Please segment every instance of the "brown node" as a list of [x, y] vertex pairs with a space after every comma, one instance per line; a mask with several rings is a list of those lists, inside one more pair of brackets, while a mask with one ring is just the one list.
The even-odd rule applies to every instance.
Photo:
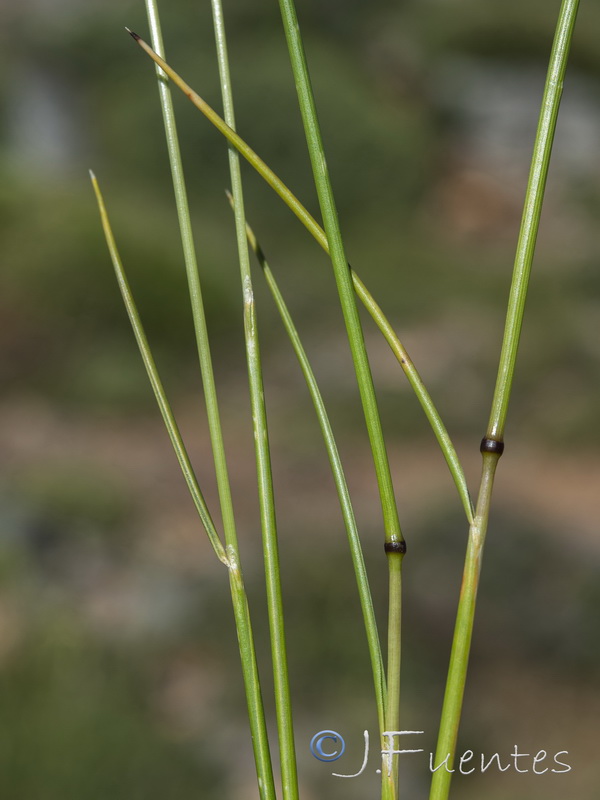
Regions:
[[385, 542], [384, 547], [386, 554], [391, 553], [405, 554], [407, 550], [406, 543], [403, 539], [402, 541], [395, 541]]
[[484, 437], [481, 442], [480, 447], [480, 453], [492, 453], [501, 456], [504, 451], [504, 442], [495, 439]]

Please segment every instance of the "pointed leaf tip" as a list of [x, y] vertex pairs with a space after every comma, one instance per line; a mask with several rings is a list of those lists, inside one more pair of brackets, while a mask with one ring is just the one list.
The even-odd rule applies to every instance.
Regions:
[[135, 41], [138, 41], [142, 38], [125, 25], [125, 30], [130, 34]]

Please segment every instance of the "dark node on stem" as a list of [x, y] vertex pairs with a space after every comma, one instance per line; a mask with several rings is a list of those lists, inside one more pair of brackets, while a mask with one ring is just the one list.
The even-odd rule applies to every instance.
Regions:
[[127, 27], [125, 27], [125, 29], [132, 37], [135, 41], [139, 41], [141, 38], [140, 36]]
[[384, 547], [386, 554], [391, 553], [405, 554], [407, 550], [406, 543], [405, 541], [392, 541], [390, 542], [385, 542]]
[[491, 438], [484, 437], [481, 442], [480, 449], [480, 453], [492, 453], [501, 456], [504, 451], [505, 446], [503, 441], [499, 441]]

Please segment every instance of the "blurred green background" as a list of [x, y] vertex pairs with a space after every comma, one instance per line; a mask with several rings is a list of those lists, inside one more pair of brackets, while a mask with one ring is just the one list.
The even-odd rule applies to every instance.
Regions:
[[[87, 170], [97, 173], [144, 322], [210, 506], [219, 516], [153, 68], [122, 28], [148, 33], [142, 0], [24, 0], [0, 5], [2, 47], [0, 155], [0, 362], [3, 376], [0, 415], [0, 797], [12, 800], [257, 798], [226, 574], [208, 549], [155, 408], [105, 251]], [[478, 446], [487, 420], [522, 199], [558, 2], [302, 0], [298, 2], [348, 254], [409, 348], [462, 454], [473, 491], [478, 477]], [[598, 534], [600, 301], [598, 218], [600, 210], [600, 3], [582, 2], [566, 84], [485, 563], [459, 750], [492, 753], [569, 751], [570, 773], [536, 775], [490, 771], [454, 779], [456, 800], [598, 798], [600, 543]], [[329, 773], [358, 771], [365, 727], [375, 738], [376, 722], [367, 654], [343, 527], [311, 403], [259, 273], [256, 285], [274, 463], [302, 800], [377, 797], [376, 756], [360, 779], [342, 781]], [[418, 746], [433, 750], [467, 531], [448, 472], [407, 383], [369, 319], [364, 321], [409, 551], [406, 562], [403, 728], [426, 731]], [[241, 298], [230, 212], [222, 191], [229, 183], [224, 143], [195, 109], [175, 97], [208, 312], [242, 547], [270, 718], [272, 709], [260, 542], [241, 324]], [[354, 496], [382, 630], [385, 619], [386, 572], [376, 488], [332, 275], [323, 254], [270, 190], [246, 167], [247, 212], [294, 312], [332, 415]], [[316, 214], [316, 206], [277, 4], [225, 0], [239, 131]], [[166, 46], [172, 64], [217, 109], [220, 101], [209, 4], [173, 0], [162, 7]], [[331, 767], [312, 758], [307, 745], [314, 732], [333, 728], [346, 738], [348, 753]], [[412, 755], [403, 765], [403, 797], [427, 797], [428, 759]]]

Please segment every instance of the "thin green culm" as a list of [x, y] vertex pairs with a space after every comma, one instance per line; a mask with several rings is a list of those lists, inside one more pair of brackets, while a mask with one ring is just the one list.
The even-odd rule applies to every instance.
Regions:
[[569, 51], [579, 4], [578, 0], [563, 0], [560, 11], [549, 64], [529, 176], [513, 274], [500, 362], [488, 428], [481, 444], [482, 462], [481, 482], [474, 521], [470, 528], [464, 571], [438, 737], [436, 760], [437, 765], [448, 757], [448, 769], [439, 769], [432, 778], [430, 800], [447, 800], [452, 776], [450, 772], [454, 759], [467, 672], [484, 543], [486, 535], [496, 467], [504, 449], [504, 428], [511, 391], [530, 273], [540, 221], [544, 193]]
[[[200, 369], [202, 379], [209, 431], [228, 558], [230, 566], [230, 585], [242, 667], [258, 781], [265, 800], [273, 800], [275, 793], [273, 775], [260, 682], [248, 606], [245, 595], [229, 476], [223, 436], [200, 278], [192, 229], [192, 225], [175, 117], [168, 76], [156, 65], [157, 80], [177, 211]], [[164, 46], [157, 0], [146, 0], [146, 8], [154, 49], [164, 57]]]
[[[242, 291], [244, 328], [255, 451], [266, 585], [275, 699], [281, 770], [283, 800], [298, 800], [298, 781], [287, 660], [277, 526], [266, 408], [265, 404], [256, 306], [254, 297], [247, 240], [243, 192], [239, 155], [230, 145], [228, 150], [233, 199], [236, 236]], [[235, 129], [235, 117], [223, 14], [220, 0], [211, 0], [222, 97], [226, 122], [231, 129]]]

